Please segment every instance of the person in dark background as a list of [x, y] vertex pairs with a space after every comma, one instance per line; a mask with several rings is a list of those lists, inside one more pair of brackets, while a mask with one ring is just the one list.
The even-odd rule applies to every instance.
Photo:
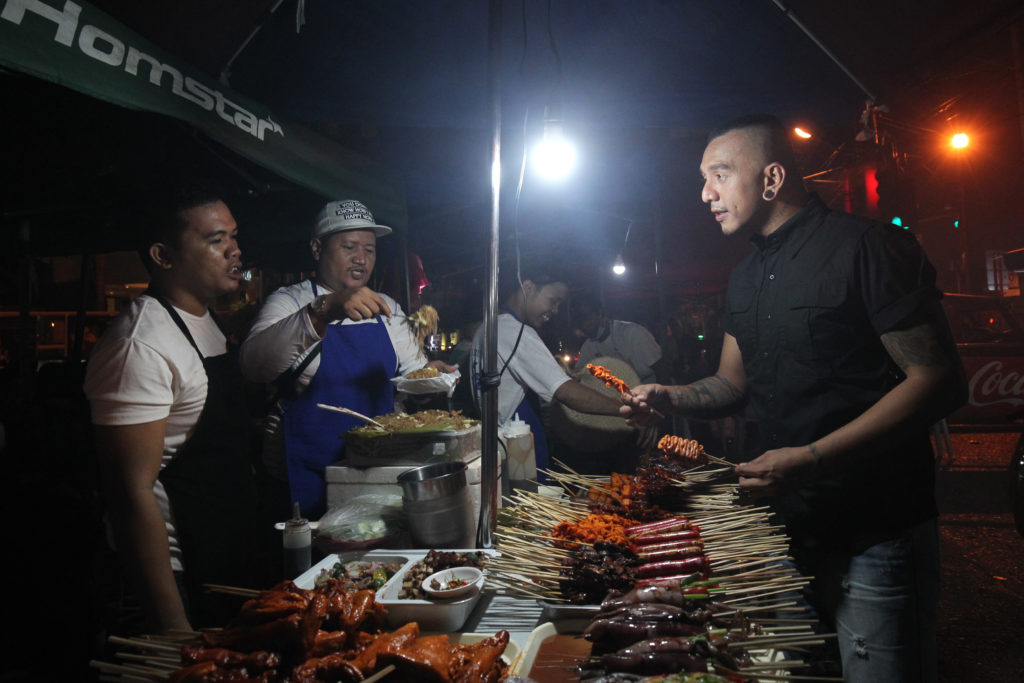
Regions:
[[162, 632], [221, 623], [227, 608], [203, 596], [202, 583], [263, 587], [269, 556], [262, 553], [255, 522], [258, 505], [250, 446], [248, 413], [238, 364], [209, 308], [216, 297], [238, 290], [242, 276], [237, 225], [228, 207], [212, 189], [198, 184], [168, 189], [165, 197], [152, 199], [140, 223], [144, 235], [139, 252], [151, 275], [150, 286], [107, 329], [92, 351], [84, 385], [91, 406], [103, 489], [121, 563], [146, 615], [144, 630]]
[[574, 322], [585, 337], [578, 355], [577, 367], [583, 367], [597, 357], [608, 356], [623, 360], [633, 368], [642, 383], [653, 383], [666, 378], [661, 362], [662, 350], [654, 336], [642, 325], [627, 321], [609, 319], [600, 301], [594, 296], [584, 293], [573, 299]]
[[314, 219], [310, 244], [316, 267], [315, 278], [279, 289], [268, 297], [241, 348], [242, 371], [253, 382], [280, 384], [283, 399], [267, 419], [263, 459], [272, 477], [289, 488], [290, 501], [298, 501], [304, 517], [319, 518], [326, 510], [325, 468], [343, 457], [344, 442], [338, 435], [363, 423], [357, 418], [318, 409], [317, 403], [342, 406], [372, 417], [393, 412], [395, 405], [393, 378], [430, 365], [448, 373], [455, 367], [427, 358], [398, 302], [368, 286], [376, 263], [376, 239], [392, 232], [390, 227], [378, 225], [367, 207], [354, 199], [328, 202]]
[[652, 407], [684, 414], [719, 409], [749, 400], [761, 424], [762, 455], [736, 467], [743, 492], [771, 496], [791, 538], [791, 550], [802, 572], [814, 578], [809, 597], [827, 627], [835, 629], [846, 681], [937, 680], [936, 632], [939, 566], [933, 456], [927, 428], [963, 403], [966, 396], [963, 372], [935, 286], [935, 271], [911, 234], [887, 225], [829, 210], [816, 196], [806, 194], [783, 125], [773, 117], [757, 115], [731, 121], [711, 134], [700, 167], [704, 181], [702, 196], [725, 235], [749, 236], [755, 249], [730, 275], [721, 359], [715, 375], [684, 386], [643, 385], [622, 412]]

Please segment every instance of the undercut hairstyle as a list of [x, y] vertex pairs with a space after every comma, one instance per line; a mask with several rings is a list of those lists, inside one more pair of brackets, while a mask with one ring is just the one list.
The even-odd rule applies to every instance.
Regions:
[[706, 138], [708, 143], [730, 132], [740, 130], [747, 131], [754, 143], [758, 145], [766, 163], [778, 162], [791, 174], [795, 174], [797, 178], [802, 175], [789, 139], [789, 131], [776, 116], [768, 114], [759, 113], [746, 115], [733, 119], [713, 129]]
[[154, 266], [149, 254], [150, 247], [157, 243], [164, 243], [176, 248], [180, 247], [182, 235], [188, 224], [182, 214], [191, 209], [220, 201], [222, 201], [222, 194], [213, 184], [203, 181], [192, 181], [164, 187], [138, 196], [136, 200], [138, 206], [134, 218], [136, 222], [136, 242], [137, 250], [147, 270], [151, 270]]

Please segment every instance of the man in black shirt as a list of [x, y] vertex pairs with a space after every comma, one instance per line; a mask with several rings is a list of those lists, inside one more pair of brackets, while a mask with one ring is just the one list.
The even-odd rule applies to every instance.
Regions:
[[648, 419], [647, 407], [687, 414], [713, 413], [749, 401], [759, 421], [764, 454], [735, 468], [743, 490], [770, 497], [792, 540], [792, 552], [803, 572], [817, 578], [810, 594], [822, 620], [837, 631], [846, 681], [936, 680], [935, 622], [938, 597], [938, 553], [933, 460], [927, 428], [959, 406], [966, 398], [963, 371], [934, 285], [935, 273], [913, 236], [895, 227], [829, 210], [816, 196], [806, 194], [782, 125], [773, 117], [757, 115], [738, 119], [711, 133], [702, 161], [703, 199], [726, 235], [747, 235], [755, 248], [730, 276], [721, 361], [716, 375], [684, 386], [643, 385], [634, 389], [632, 403], [622, 410], [640, 423]]

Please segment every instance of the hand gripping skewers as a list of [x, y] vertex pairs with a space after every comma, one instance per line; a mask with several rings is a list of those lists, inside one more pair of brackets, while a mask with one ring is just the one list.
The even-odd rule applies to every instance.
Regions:
[[[595, 377], [605, 383], [605, 385], [613, 388], [620, 393], [623, 399], [628, 401], [631, 397], [631, 389], [627, 383], [613, 374], [606, 368], [602, 366], [588, 363], [586, 366], [587, 370]], [[665, 417], [660, 412], [650, 407], [650, 413], [661, 419]]]

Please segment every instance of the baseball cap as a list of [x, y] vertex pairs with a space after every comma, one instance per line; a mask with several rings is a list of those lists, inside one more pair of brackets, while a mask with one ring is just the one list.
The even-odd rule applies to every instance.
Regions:
[[312, 237], [317, 238], [326, 236], [336, 232], [354, 230], [372, 230], [377, 237], [385, 236], [393, 232], [390, 227], [376, 224], [372, 214], [364, 203], [354, 200], [348, 199], [328, 202], [317, 215], [313, 224]]

